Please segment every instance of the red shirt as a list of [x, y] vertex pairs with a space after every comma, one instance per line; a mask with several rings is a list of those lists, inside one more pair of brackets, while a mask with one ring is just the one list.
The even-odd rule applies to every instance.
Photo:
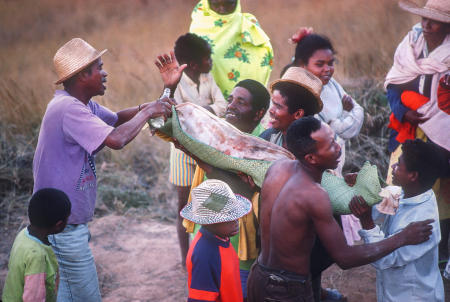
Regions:
[[188, 273], [188, 289], [189, 291], [188, 302], [210, 301], [231, 302], [238, 302], [243, 301], [239, 269], [239, 260], [237, 255], [230, 243], [229, 238], [225, 241], [208, 231], [206, 228], [202, 227], [195, 237], [188, 251], [186, 262]]

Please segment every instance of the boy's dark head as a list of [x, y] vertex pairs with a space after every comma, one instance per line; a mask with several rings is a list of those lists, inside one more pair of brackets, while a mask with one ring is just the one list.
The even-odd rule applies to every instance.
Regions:
[[34, 193], [30, 201], [28, 208], [28, 214], [31, 225], [43, 229], [45, 229], [54, 234], [62, 231], [65, 227], [71, 211], [71, 204], [67, 195], [63, 192], [59, 190], [51, 188], [44, 188]]
[[187, 34], [180, 36], [175, 43], [175, 47], [174, 50], [177, 61], [181, 64], [188, 64], [187, 68], [191, 69], [193, 71], [203, 73], [208, 73], [211, 69], [212, 65], [211, 56], [211, 50], [210, 46], [207, 41], [193, 33], [187, 33]]
[[335, 137], [334, 132], [328, 125], [311, 116], [303, 117], [293, 122], [288, 129], [286, 137], [287, 146], [288, 150], [294, 154], [298, 160], [309, 165], [314, 166], [320, 170], [333, 169], [337, 167], [341, 153], [341, 149], [333, 137]]
[[402, 187], [406, 191], [408, 188], [417, 187], [421, 189], [421, 191], [431, 189], [437, 178], [443, 176], [446, 172], [448, 168], [448, 162], [446, 162], [438, 148], [430, 143], [424, 142], [418, 139], [413, 140], [407, 140], [402, 146], [402, 154], [399, 159], [398, 163], [393, 165], [393, 183]]

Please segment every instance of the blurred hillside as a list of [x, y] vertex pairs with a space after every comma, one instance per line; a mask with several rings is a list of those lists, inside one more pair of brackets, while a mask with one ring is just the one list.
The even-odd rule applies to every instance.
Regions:
[[[49, 0], [0, 0], [0, 217], [8, 224], [9, 214], [15, 207], [22, 207], [32, 188], [31, 163], [40, 123], [46, 106], [56, 87], [53, 83], [56, 78], [52, 64], [53, 55], [60, 46], [73, 37], [81, 37], [99, 49], [108, 48], [108, 52], [103, 58], [105, 70], [109, 73], [106, 95], [95, 99], [115, 110], [154, 99], [159, 95], [162, 85], [153, 61], [158, 54], [170, 50], [178, 36], [188, 31], [191, 11], [197, 1], [190, 0], [110, 0], [106, 1], [78, 0], [67, 1]], [[338, 53], [337, 58], [336, 75], [367, 108], [371, 106], [370, 125], [363, 142], [352, 142], [352, 146], [365, 146], [355, 152], [359, 157], [357, 167], [364, 158], [365, 152], [374, 146], [379, 149], [373, 156], [386, 162], [384, 146], [385, 133], [380, 132], [387, 116], [382, 92], [379, 84], [391, 64], [396, 45], [417, 19], [399, 9], [396, 1], [388, 0], [367, 1], [353, 0], [317, 0], [313, 1], [301, 0], [242, 0], [243, 11], [253, 13], [271, 39], [275, 53], [274, 68], [271, 79], [277, 78], [282, 67], [289, 62], [295, 47], [287, 43], [287, 39], [299, 26], [311, 26], [318, 32], [330, 37]], [[100, 206], [125, 211], [129, 205], [137, 206], [152, 203], [161, 208], [160, 215], [165, 217], [174, 215], [173, 209], [166, 211], [166, 201], [171, 199], [173, 193], [166, 183], [167, 171], [167, 145], [155, 138], [151, 138], [146, 131], [122, 151], [115, 152], [103, 151], [98, 161], [100, 171]]]

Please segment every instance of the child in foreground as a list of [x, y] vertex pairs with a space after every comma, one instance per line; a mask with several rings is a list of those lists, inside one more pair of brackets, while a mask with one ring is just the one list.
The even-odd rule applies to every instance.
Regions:
[[[396, 212], [393, 216], [379, 213], [376, 208], [371, 209], [363, 199], [351, 201], [350, 206], [352, 213], [360, 219], [363, 229], [358, 232], [366, 243], [376, 242], [391, 236], [400, 231], [411, 222], [427, 219], [433, 219], [432, 227], [432, 233], [429, 240], [417, 245], [404, 246], [371, 264], [377, 269], [377, 298], [378, 302], [411, 301], [424, 301], [431, 302], [444, 301], [444, 292], [443, 283], [438, 265], [438, 246], [441, 236], [438, 211], [435, 194], [431, 188], [436, 180], [448, 167], [448, 163], [441, 159], [435, 146], [417, 139], [413, 140], [407, 140], [402, 146], [403, 153], [397, 164], [393, 165], [393, 183], [403, 189]], [[381, 226], [375, 225], [373, 219], [380, 219], [385, 218]]]
[[251, 209], [250, 201], [239, 195], [235, 195], [227, 184], [219, 180], [211, 179], [204, 182], [192, 190], [192, 202], [183, 208], [180, 215], [184, 218], [202, 226], [193, 241], [189, 249], [186, 261], [188, 274], [188, 301], [213, 301], [230, 302], [243, 301], [242, 289], [241, 287], [238, 256], [230, 243], [229, 237], [237, 234], [239, 230], [239, 218], [247, 214]]
[[30, 221], [30, 225], [22, 230], [16, 237], [11, 250], [8, 268], [8, 272], [2, 295], [3, 302], [30, 301], [56, 301], [58, 282], [58, 265], [57, 260], [47, 237], [48, 235], [60, 233], [65, 227], [71, 210], [71, 204], [67, 195], [62, 191], [55, 189], [46, 188], [38, 191], [31, 198], [28, 209], [28, 216]]

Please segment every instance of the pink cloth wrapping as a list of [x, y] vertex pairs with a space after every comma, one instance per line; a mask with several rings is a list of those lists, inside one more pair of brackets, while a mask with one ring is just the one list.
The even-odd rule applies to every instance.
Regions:
[[361, 240], [361, 238], [358, 233], [359, 230], [362, 229], [360, 222], [358, 218], [351, 214], [349, 215], [342, 215], [341, 218], [343, 230], [346, 240], [348, 245], [353, 245], [355, 241], [357, 241]]
[[439, 109], [437, 101], [437, 91], [440, 79], [444, 74], [449, 72], [450, 62], [450, 34], [446, 36], [442, 44], [431, 52], [430, 52], [427, 58], [417, 59], [423, 51], [426, 43], [422, 33], [417, 37], [418, 29], [417, 24], [406, 36], [397, 48], [394, 57], [394, 63], [385, 80], [385, 88], [390, 84], [400, 84], [408, 82], [423, 74], [433, 74], [430, 101], [418, 109], [418, 112], [431, 119], [419, 125], [419, 126], [431, 140], [447, 150], [450, 150], [450, 115]]

